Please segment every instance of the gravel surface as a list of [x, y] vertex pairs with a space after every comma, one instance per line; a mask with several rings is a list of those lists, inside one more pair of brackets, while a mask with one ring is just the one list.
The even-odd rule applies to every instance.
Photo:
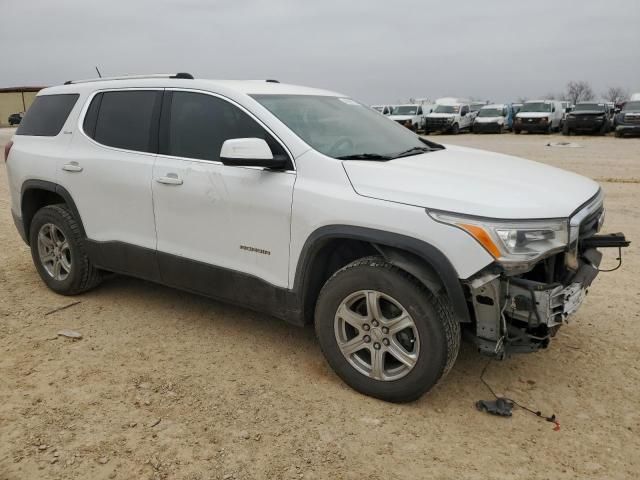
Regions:
[[[549, 142], [567, 140], [559, 135], [468, 135], [431, 137], [435, 140], [513, 154], [566, 168], [600, 180], [607, 195], [606, 231], [624, 231], [634, 242], [627, 251], [621, 271], [598, 276], [583, 306], [570, 325], [564, 327], [548, 350], [491, 364], [485, 377], [495, 390], [547, 414], [556, 413], [562, 428], [554, 432], [553, 425], [517, 408], [512, 418], [499, 418], [475, 411], [474, 401], [492, 397], [478, 378], [487, 361], [466, 343], [450, 375], [432, 392], [413, 404], [397, 406], [365, 397], [346, 387], [326, 365], [311, 328], [300, 329], [256, 313], [142, 281], [116, 276], [92, 292], [73, 298], [59, 296], [45, 288], [35, 272], [28, 249], [19, 238], [11, 219], [4, 161], [0, 165], [0, 479], [308, 479], [342, 478], [401, 479], [441, 478], [446, 479], [636, 479], [640, 470], [640, 358], [639, 219], [640, 139], [618, 139], [611, 137], [570, 137], [583, 148], [546, 147]], [[80, 333], [81, 339], [57, 335], [62, 329]], [[12, 130], [0, 130], [0, 146], [9, 138]], [[616, 257], [610, 252], [604, 262], [612, 266]], [[44, 315], [77, 300], [79, 304]]]

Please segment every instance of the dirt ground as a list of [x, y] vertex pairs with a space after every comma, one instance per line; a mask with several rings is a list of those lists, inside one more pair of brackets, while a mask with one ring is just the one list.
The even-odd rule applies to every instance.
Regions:
[[[135, 279], [114, 277], [94, 291], [75, 298], [60, 297], [45, 288], [35, 272], [28, 249], [20, 239], [11, 221], [5, 165], [0, 161], [0, 467], [0, 479], [326, 479], [334, 478], [365, 479], [636, 479], [640, 472], [640, 287], [640, 220], [640, 139], [570, 137], [583, 148], [546, 147], [546, 143], [568, 140], [558, 135], [468, 135], [432, 137], [436, 140], [513, 154], [573, 170], [599, 180], [607, 195], [606, 231], [624, 231], [634, 242], [626, 253], [621, 271], [599, 275], [583, 306], [570, 325], [564, 327], [548, 350], [492, 363], [485, 377], [494, 389], [547, 414], [556, 413], [562, 428], [554, 432], [553, 425], [517, 408], [512, 418], [498, 418], [474, 410], [475, 400], [492, 398], [478, 378], [487, 361], [466, 343], [451, 373], [436, 389], [415, 403], [399, 406], [368, 398], [348, 389], [326, 365], [311, 328], [300, 329], [256, 313]], [[75, 341], [55, 336], [64, 327], [82, 332], [83, 338]], [[46, 316], [47, 311], [78, 301], [73, 307]], [[0, 146], [9, 138], [11, 130], [0, 130]], [[612, 252], [604, 260], [607, 266], [616, 264]]]

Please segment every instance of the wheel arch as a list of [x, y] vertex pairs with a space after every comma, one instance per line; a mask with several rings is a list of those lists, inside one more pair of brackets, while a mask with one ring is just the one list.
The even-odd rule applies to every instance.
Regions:
[[[300, 253], [295, 275], [293, 289], [300, 302], [302, 321], [311, 324], [318, 293], [325, 281], [337, 270], [351, 261], [373, 253], [382, 255], [385, 260], [415, 277], [435, 294], [443, 291], [448, 297], [455, 315], [461, 323], [466, 323], [471, 321], [463, 289], [456, 271], [452, 264], [441, 251], [429, 243], [403, 235], [370, 228], [345, 225], [329, 225], [315, 230], [307, 239]], [[362, 249], [362, 256], [351, 259], [331, 272], [331, 262], [327, 261], [332, 246], [338, 244], [347, 244], [353, 247], [358, 246]]]
[[42, 180], [31, 179], [24, 182], [21, 189], [21, 220], [23, 228], [25, 242], [29, 245], [30, 232], [30, 228], [33, 217], [37, 211], [45, 206], [60, 203], [65, 203], [78, 223], [82, 237], [86, 237], [85, 230], [75, 203], [69, 192], [63, 187], [53, 182]]

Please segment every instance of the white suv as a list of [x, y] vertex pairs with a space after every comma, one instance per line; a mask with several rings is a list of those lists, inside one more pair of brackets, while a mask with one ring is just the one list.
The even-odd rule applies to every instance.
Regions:
[[13, 215], [18, 230], [30, 246], [35, 267], [48, 287], [63, 295], [78, 294], [98, 285], [105, 270], [135, 276], [260, 310], [298, 325], [314, 323], [322, 350], [339, 376], [356, 390], [388, 401], [411, 401], [429, 389], [454, 365], [462, 331], [475, 341], [481, 352], [502, 358], [509, 353], [545, 348], [560, 325], [576, 310], [598, 270], [600, 255], [595, 246], [625, 246], [624, 236], [596, 236], [603, 219], [602, 192], [595, 181], [548, 166], [503, 155], [429, 142], [349, 97], [332, 92], [265, 81], [210, 81], [181, 75], [74, 82], [40, 91], [6, 151]]

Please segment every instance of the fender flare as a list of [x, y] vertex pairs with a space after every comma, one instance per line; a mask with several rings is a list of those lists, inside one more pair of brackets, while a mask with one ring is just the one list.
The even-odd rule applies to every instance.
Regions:
[[81, 235], [86, 238], [86, 233], [77, 207], [70, 193], [63, 187], [53, 182], [35, 179], [31, 179], [26, 181], [22, 184], [21, 191], [21, 204], [20, 202], [22, 219], [21, 219], [25, 234], [27, 243], [29, 238], [29, 229], [30, 225], [26, 225], [25, 221], [24, 200], [25, 193], [30, 190], [43, 190], [55, 193], [61, 196], [69, 208], [72, 214], [79, 224]]
[[294, 279], [293, 290], [298, 298], [304, 298], [305, 289], [309, 281], [309, 268], [316, 254], [327, 241], [340, 238], [363, 241], [369, 243], [384, 256], [386, 260], [411, 274], [417, 278], [436, 294], [443, 289], [452, 305], [453, 312], [460, 322], [467, 323], [471, 321], [469, 311], [461, 282], [456, 270], [447, 258], [439, 249], [428, 243], [408, 236], [376, 229], [346, 225], [328, 225], [317, 229], [308, 237], [300, 253]]

